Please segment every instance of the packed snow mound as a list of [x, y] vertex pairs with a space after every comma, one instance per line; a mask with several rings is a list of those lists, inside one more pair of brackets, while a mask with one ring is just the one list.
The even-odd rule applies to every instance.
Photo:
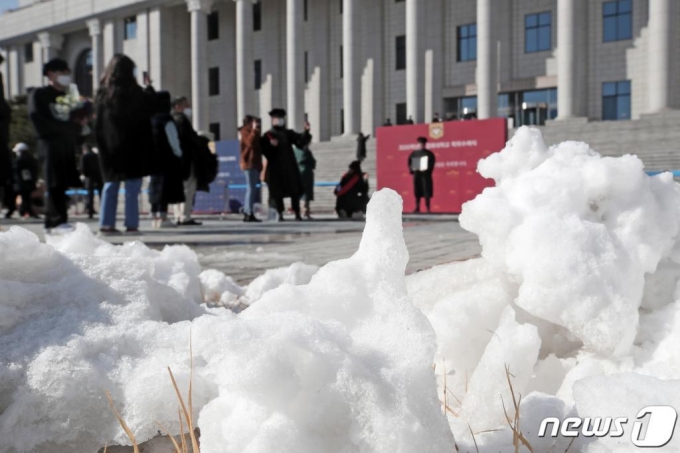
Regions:
[[680, 225], [680, 192], [670, 173], [649, 177], [644, 173], [642, 162], [635, 156], [628, 155], [618, 158], [601, 157], [584, 143], [566, 142], [547, 149], [539, 130], [520, 128], [504, 150], [480, 162], [479, 169], [482, 176], [495, 178], [496, 187], [486, 189], [482, 195], [466, 204], [460, 218], [461, 226], [478, 235], [483, 248], [482, 257], [506, 270], [509, 278], [519, 284], [519, 295], [514, 302], [531, 314], [566, 328], [589, 348], [601, 353], [621, 356], [630, 354], [635, 339], [646, 274], [654, 273], [661, 260], [671, 254]]
[[212, 269], [203, 271], [199, 276], [205, 301], [214, 306], [221, 306], [238, 311], [247, 307], [258, 301], [266, 292], [273, 290], [284, 284], [297, 285], [307, 285], [319, 269], [319, 266], [309, 265], [300, 262], [296, 262], [288, 266], [266, 270], [264, 274], [259, 276], [246, 286], [240, 286], [230, 277], [219, 271]]
[[41, 245], [35, 235], [16, 227], [0, 235], [0, 443], [0, 453], [40, 451], [56, 452], [95, 451], [106, 444], [129, 442], [107, 405], [104, 390], [110, 391], [117, 407], [140, 442], [155, 436], [158, 422], [178, 433], [177, 402], [166, 368], [171, 367], [181, 389], [187, 389], [190, 372], [189, 337], [193, 340], [194, 415], [202, 431], [201, 445], [203, 453], [242, 452], [451, 452], [454, 447], [453, 436], [441, 411], [432, 364], [436, 347], [434, 331], [423, 314], [413, 306], [407, 294], [404, 273], [408, 257], [401, 230], [401, 200], [396, 193], [387, 189], [374, 195], [360, 249], [353, 257], [323, 266], [306, 286], [287, 283], [264, 293], [258, 303], [237, 315], [226, 309], [206, 309], [199, 306], [202, 283], [212, 285], [216, 294], [231, 284], [216, 274], [200, 276], [196, 255], [185, 247], [169, 247], [158, 253], [138, 243], [114, 247], [96, 238], [83, 226], [74, 233]]
[[[509, 369], [515, 396], [521, 395], [520, 428], [536, 452], [564, 452], [572, 439], [536, 437], [544, 417], [634, 417], [646, 405], [665, 404], [680, 408], [672, 396], [680, 393], [680, 322], [680, 247], [677, 240], [680, 227], [680, 188], [668, 173], [648, 177], [639, 158], [630, 155], [617, 158], [602, 157], [583, 143], [567, 142], [548, 148], [538, 130], [521, 127], [503, 150], [478, 163], [479, 172], [497, 183], [463, 206], [460, 224], [478, 235], [483, 249], [482, 258], [442, 266], [407, 277], [409, 295], [432, 323], [437, 335], [436, 369], [441, 399], [447, 401], [450, 425], [461, 451], [478, 449], [483, 453], [514, 451], [504, 409], [512, 419], [515, 412], [505, 367]], [[629, 432], [622, 438], [576, 439], [568, 451], [619, 452], [631, 445]]]

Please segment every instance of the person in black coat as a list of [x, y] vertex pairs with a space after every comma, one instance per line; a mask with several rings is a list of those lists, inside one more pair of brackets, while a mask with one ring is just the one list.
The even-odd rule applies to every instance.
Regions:
[[59, 59], [52, 59], [43, 66], [43, 74], [48, 80], [48, 85], [37, 89], [32, 92], [29, 100], [28, 113], [38, 138], [38, 155], [44, 159], [44, 173], [47, 192], [46, 199], [45, 227], [48, 231], [56, 227], [68, 228], [68, 198], [65, 191], [70, 187], [80, 187], [81, 185], [76, 163], [76, 151], [88, 118], [82, 116], [76, 121], [71, 115], [71, 108], [63, 102], [67, 100], [66, 92], [71, 84], [70, 70], [66, 62]]
[[434, 153], [426, 149], [427, 138], [419, 136], [418, 141], [420, 145], [420, 149], [415, 151], [410, 154], [408, 162], [410, 172], [413, 176], [414, 186], [414, 192], [416, 203], [415, 214], [420, 212], [421, 199], [425, 198], [427, 212], [431, 213], [431, 206], [430, 201], [433, 196], [433, 180], [432, 176], [435, 166], [436, 159]]
[[168, 205], [186, 202], [183, 182], [182, 151], [176, 125], [171, 114], [172, 104], [170, 94], [166, 91], [158, 92], [156, 98], [156, 113], [152, 118], [152, 131], [157, 163], [152, 173], [149, 189], [149, 201], [152, 205], [152, 212], [154, 219], [154, 228], [176, 226], [168, 220]]
[[192, 115], [192, 111], [189, 100], [183, 96], [174, 100], [172, 104], [172, 115], [178, 131], [182, 154], [182, 167], [184, 186], [185, 202], [180, 205], [177, 223], [184, 226], [200, 226], [202, 223], [192, 218], [193, 209], [195, 196], [198, 188], [198, 183], [197, 174], [201, 169], [197, 168], [197, 156], [204, 143], [195, 130], [191, 122]]
[[333, 193], [336, 195], [336, 212], [341, 219], [351, 218], [354, 213], [359, 212], [366, 212], [367, 205], [369, 200], [369, 191], [368, 178], [366, 174], [362, 172], [360, 161], [353, 161], [349, 166], [349, 171], [343, 175], [340, 182]]
[[[9, 147], [9, 136], [11, 117], [11, 108], [4, 96], [4, 89], [3, 74], [0, 72], [0, 208], [2, 204], [5, 196], [4, 191], [11, 189], [12, 175], [11, 168], [11, 157]], [[0, 54], [0, 65], [4, 62], [4, 58]]]
[[268, 186], [270, 203], [278, 213], [280, 222], [284, 220], [283, 214], [284, 210], [284, 198], [291, 198], [291, 203], [297, 221], [302, 220], [300, 213], [300, 197], [304, 192], [302, 180], [293, 147], [303, 148], [311, 142], [310, 125], [305, 122], [305, 131], [301, 134], [285, 127], [285, 120], [286, 114], [285, 110], [276, 108], [269, 113], [272, 119], [272, 128], [261, 137], [261, 148], [263, 156], [268, 160], [265, 172], [265, 180]]
[[38, 161], [32, 154], [27, 145], [23, 143], [19, 143], [14, 148], [17, 157], [14, 162], [14, 172], [15, 190], [21, 197], [21, 205], [19, 211], [23, 217], [40, 218], [35, 213], [32, 206], [32, 194], [36, 187], [38, 179]]
[[86, 189], [88, 193], [87, 204], [87, 209], [89, 218], [92, 219], [96, 213], [94, 207], [95, 190], [100, 199], [100, 205], [103, 189], [103, 181], [99, 156], [89, 145], [86, 144], [82, 146], [83, 152], [80, 164], [81, 172], [85, 180]]
[[96, 97], [96, 112], [95, 133], [101, 164], [104, 186], [100, 210], [100, 234], [119, 234], [115, 227], [120, 183], [125, 182], [125, 225], [128, 233], [137, 233], [139, 226], [139, 208], [138, 201], [142, 183], [142, 178], [151, 174], [151, 168], [154, 161], [151, 121], [154, 111], [155, 93], [149, 85], [145, 90], [138, 84], [134, 74], [136, 65], [128, 56], [118, 54], [113, 57], [106, 70]]
[[366, 159], [367, 155], [367, 151], [366, 142], [370, 139], [370, 135], [364, 135], [360, 132], [357, 138], [357, 142], [356, 159], [361, 162]]

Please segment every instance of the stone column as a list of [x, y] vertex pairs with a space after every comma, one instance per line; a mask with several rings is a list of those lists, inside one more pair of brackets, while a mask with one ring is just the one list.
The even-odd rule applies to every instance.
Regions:
[[41, 58], [43, 64], [54, 58], [58, 56], [63, 44], [63, 36], [56, 34], [47, 32], [43, 32], [38, 34], [38, 38], [41, 44], [42, 52], [41, 50], [42, 60]]
[[209, 122], [208, 115], [208, 78], [207, 55], [206, 51], [207, 43], [207, 16], [211, 9], [212, 5], [212, 0], [187, 0], [188, 10], [191, 15], [191, 48], [192, 102], [193, 116], [192, 121], [194, 128], [198, 131], [207, 131]]
[[8, 48], [7, 57], [8, 76], [5, 82], [8, 86], [9, 98], [24, 94], [23, 65], [23, 54], [21, 46], [16, 46]]
[[423, 64], [420, 51], [421, 43], [421, 33], [420, 26], [422, 19], [420, 15], [421, 11], [421, 0], [406, 0], [406, 87], [407, 115], [411, 117], [415, 123], [422, 123], [424, 119], [423, 110], [424, 110]]
[[648, 112], [652, 113], [667, 110], [670, 106], [670, 52], [671, 30], [671, 0], [649, 0], [649, 21], [648, 28], [649, 34], [648, 63], [648, 89], [649, 105]]
[[88, 28], [92, 43], [92, 67], [93, 89], [93, 93], [96, 93], [99, 87], [100, 80], [102, 76], [102, 60], [103, 52], [101, 34], [101, 22], [97, 19], [92, 19], [87, 22]]
[[303, 0], [287, 0], [286, 23], [287, 92], [287, 100], [288, 120], [290, 128], [298, 131], [302, 129], [304, 124], [304, 81], [303, 77], [304, 51], [302, 43], [303, 7]]
[[252, 48], [253, 14], [253, 5], [251, 0], [236, 0], [236, 79], [237, 121], [241, 121], [247, 114], [254, 114], [254, 62]]
[[359, 132], [360, 124], [360, 99], [361, 93], [360, 84], [358, 76], [358, 59], [360, 51], [359, 45], [360, 33], [359, 21], [360, 15], [360, 1], [356, 0], [343, 0], [343, 13], [342, 17], [343, 31], [343, 99], [344, 121], [344, 135], [350, 136], [355, 135]]
[[479, 119], [485, 119], [497, 116], [497, 53], [496, 30], [494, 29], [492, 0], [477, 0], [477, 65], [476, 72], [477, 94], [477, 115]]
[[577, 4], [577, 0], [558, 0], [558, 6], [557, 17], [558, 21], [557, 40], [558, 108], [558, 115], [557, 119], [568, 119], [576, 116], [576, 67], [577, 63], [576, 34], [576, 26], [575, 21]]

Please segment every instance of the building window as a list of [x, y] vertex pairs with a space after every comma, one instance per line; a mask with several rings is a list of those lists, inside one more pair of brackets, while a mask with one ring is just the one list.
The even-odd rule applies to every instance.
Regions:
[[208, 40], [210, 41], [219, 40], [219, 13], [216, 11], [209, 14], [207, 18], [208, 24]]
[[24, 62], [26, 63], [30, 63], [34, 61], [34, 54], [33, 43], [31, 42], [32, 43], [27, 43], [24, 47]]
[[340, 46], [340, 53], [339, 51], [340, 59], [340, 78], [343, 78], [344, 76], [344, 55], [343, 46]]
[[136, 16], [132, 16], [124, 19], [124, 40], [131, 40], [136, 39], [137, 35], [137, 20]]
[[397, 36], [395, 40], [396, 64], [396, 70], [402, 70], [406, 69], [406, 36], [405, 35], [401, 36]]
[[304, 0], [303, 3], [303, 9], [304, 21], [308, 21], [308, 0]]
[[556, 118], [557, 114], [557, 88], [549, 88], [551, 89], [534, 90], [521, 92], [521, 112], [518, 117], [519, 125], [544, 125], [546, 120], [550, 120]]
[[220, 85], [219, 70], [218, 66], [213, 68], [209, 68], [209, 96], [215, 96], [220, 94]]
[[304, 51], [304, 79], [305, 83], [309, 83], [309, 66], [308, 51]]
[[397, 125], [401, 125], [406, 124], [407, 120], [407, 104], [405, 103], [399, 103], [397, 104], [396, 105], [396, 123]]
[[632, 9], [631, 0], [619, 0], [615, 1], [603, 2], [603, 42], [609, 42], [623, 40], [627, 40], [632, 38]]
[[340, 14], [343, 14], [343, 8], [344, 0], [339, 0], [339, 8]]
[[262, 4], [263, 3], [259, 2], [253, 5], [253, 30], [256, 31], [260, 31], [262, 27]]
[[405, 0], [395, 0], [395, 3], [400, 3], [405, 2]]
[[461, 62], [464, 61], [472, 61], [476, 60], [476, 46], [477, 42], [476, 29], [476, 24], [461, 25], [457, 29], [457, 61]]
[[341, 109], [340, 112], [340, 133], [341, 135], [344, 134], [345, 130], [344, 115], [344, 109]]
[[616, 82], [605, 82], [602, 86], [602, 120], [629, 120], [631, 117], [631, 88], [630, 81], [618, 81]]
[[525, 15], [525, 52], [527, 53], [551, 50], [552, 48], [551, 37], [551, 12], [542, 12], [544, 13], [531, 14]]
[[211, 123], [209, 126], [209, 131], [213, 134], [215, 143], [216, 142], [221, 140], [220, 134], [220, 123]]
[[262, 82], [262, 61], [260, 60], [255, 60], [254, 63], [254, 78], [255, 76], [254, 84], [255, 90], [260, 90]]

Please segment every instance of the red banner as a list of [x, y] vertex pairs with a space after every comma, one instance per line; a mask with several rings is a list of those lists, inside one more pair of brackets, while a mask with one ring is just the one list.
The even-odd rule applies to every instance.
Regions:
[[463, 203], [476, 197], [485, 188], [493, 185], [493, 181], [483, 178], [476, 171], [478, 161], [504, 148], [507, 138], [506, 118], [496, 118], [486, 120], [472, 120], [400, 126], [382, 127], [377, 130], [377, 189], [390, 188], [398, 192], [404, 200], [404, 212], [412, 212], [415, 208], [413, 180], [409, 171], [408, 158], [411, 152], [419, 148], [416, 138], [423, 136], [428, 139], [427, 148], [436, 155], [436, 166], [433, 174], [434, 194], [432, 201], [432, 213], [460, 213]]

